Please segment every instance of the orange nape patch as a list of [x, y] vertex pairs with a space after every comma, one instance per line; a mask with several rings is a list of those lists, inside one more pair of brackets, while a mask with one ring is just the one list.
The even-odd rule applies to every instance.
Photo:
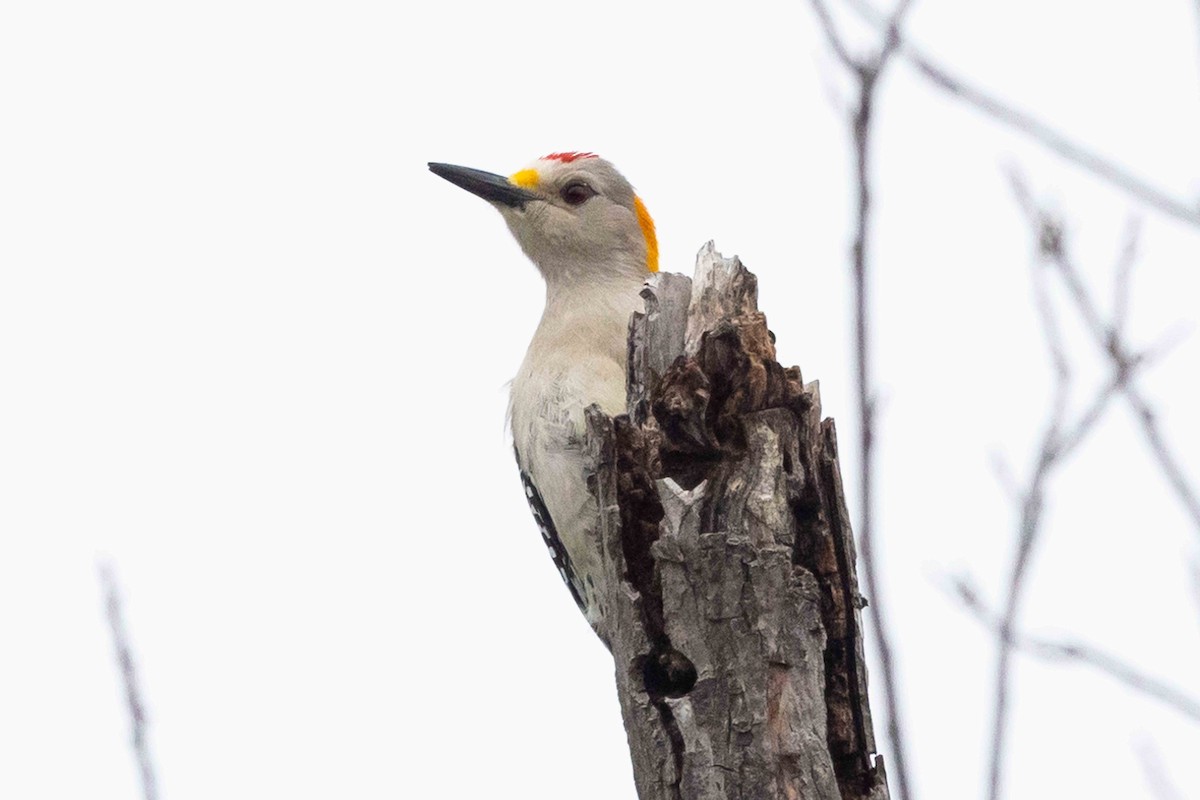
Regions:
[[559, 161], [563, 163], [570, 163], [582, 159], [599, 158], [596, 154], [589, 152], [579, 152], [571, 151], [569, 152], [557, 152], [542, 156], [540, 160], [550, 160]]
[[524, 169], [515, 173], [509, 177], [509, 182], [517, 186], [528, 189], [536, 188], [540, 182], [540, 177], [537, 171], [533, 169]]
[[657, 272], [659, 257], [655, 226], [649, 213], [641, 199], [635, 196], [634, 205], [637, 219], [645, 240], [647, 268], [649, 272]]

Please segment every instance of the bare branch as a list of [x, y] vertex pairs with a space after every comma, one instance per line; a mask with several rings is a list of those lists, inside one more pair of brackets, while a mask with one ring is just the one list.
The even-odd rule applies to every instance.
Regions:
[[851, 121], [855, 158], [855, 176], [857, 187], [857, 217], [851, 255], [851, 263], [854, 286], [856, 374], [860, 431], [860, 453], [859, 474], [862, 509], [859, 528], [860, 554], [865, 586], [871, 601], [869, 609], [874, 620], [888, 717], [887, 731], [892, 747], [893, 762], [889, 768], [899, 800], [910, 800], [913, 796], [910, 789], [899, 699], [899, 691], [888, 623], [874, 556], [873, 502], [874, 449], [876, 397], [871, 378], [871, 355], [868, 325], [868, 250], [872, 208], [870, 173], [871, 140], [874, 105], [879, 77], [890, 62], [901, 40], [900, 26], [912, 6], [911, 0], [900, 0], [883, 26], [885, 36], [874, 59], [861, 61], [851, 57], [832, 21], [824, 0], [812, 0], [813, 7], [827, 38], [838, 57], [859, 82], [858, 104]]
[[[1155, 700], [1195, 722], [1200, 723], [1200, 700], [1160, 679], [1145, 674], [1121, 659], [1088, 644], [1068, 639], [1054, 639], [1021, 633], [1010, 628], [1007, 634], [1013, 649], [1044, 661], [1065, 661], [1089, 666], [1137, 693]], [[1004, 622], [987, 608], [969, 582], [960, 578], [951, 582], [954, 596], [986, 627], [996, 632], [997, 636], [1005, 636]]]
[[900, 0], [889, 17], [881, 24], [884, 34], [883, 40], [874, 57], [870, 59], [860, 59], [850, 54], [848, 47], [837, 29], [825, 0], [810, 0], [829, 46], [848, 71], [857, 76], [862, 82], [865, 73], [879, 73], [890, 60], [901, 41], [900, 31], [904, 19], [913, 4], [913, 0]]
[[1125, 387], [1124, 394], [1142, 428], [1145, 439], [1161, 470], [1187, 512], [1198, 534], [1200, 534], [1200, 498], [1189, 482], [1162, 434], [1154, 411], [1134, 387]]
[[[1057, 427], [1064, 415], [1071, 376], [1071, 372], [1057, 319], [1047, 291], [1046, 280], [1043, 271], [1035, 268], [1032, 276], [1036, 306], [1045, 341], [1054, 370], [1055, 386], [1055, 400], [1052, 420]], [[1047, 439], [1047, 446], [1052, 447], [1057, 446], [1057, 441]], [[1043, 221], [1044, 231], [1049, 229], [1051, 222]], [[1050, 234], [1043, 232], [1043, 241]]]
[[1200, 620], [1200, 558], [1193, 557], [1189, 566], [1190, 582], [1197, 613], [1197, 619]]
[[1135, 372], [1139, 372], [1151, 366], [1167, 354], [1175, 342], [1168, 341], [1156, 344], [1146, 351], [1131, 356], [1127, 363], [1115, 369], [1108, 384], [1097, 392], [1088, 408], [1071, 427], [1062, 434], [1060, 441], [1060, 449], [1064, 455], [1068, 454], [1086, 438], [1112, 401], [1129, 387], [1135, 378]]
[[1160, 361], [1171, 351], [1183, 344], [1194, 333], [1194, 326], [1187, 323], [1179, 322], [1166, 329], [1153, 343], [1142, 351], [1138, 357], [1143, 361]]
[[993, 449], [989, 454], [989, 461], [995, 478], [1010, 500], [1019, 501], [1021, 492], [1020, 487], [1015, 477], [1011, 466], [1004, 454], [997, 449]]
[[1130, 280], [1133, 267], [1137, 261], [1140, 239], [1141, 219], [1135, 216], [1128, 219], [1124, 236], [1124, 244], [1115, 266], [1113, 301], [1113, 327], [1118, 335], [1123, 335], [1126, 328], [1131, 291]]
[[[1011, 690], [1012, 654], [1019, 646], [1015, 632], [1029, 568], [1041, 528], [1047, 487], [1052, 474], [1092, 432], [1115, 396], [1127, 387], [1144, 360], [1126, 355], [1116, 333], [1110, 333], [1109, 339], [1117, 343], [1112, 351], [1121, 357], [1108, 385], [1100, 389], [1083, 413], [1073, 421], [1067, 421], [1071, 373], [1055, 311], [1046, 288], [1047, 273], [1040, 263], [1035, 262], [1032, 276], [1036, 306], [1053, 369], [1053, 399], [1026, 489], [1020, 492], [1020, 508], [1017, 546], [1010, 569], [1002, 615], [993, 625], [998, 636], [988, 791], [989, 800], [997, 800], [1001, 795], [1002, 775], [1007, 737], [1009, 697]], [[1016, 201], [1026, 215], [1035, 233], [1038, 251], [1038, 261], [1060, 259], [1065, 251], [1064, 225], [1038, 207], [1019, 171], [1012, 169], [1009, 174]], [[981, 608], [973, 594], [960, 590], [963, 600], [974, 608]], [[1111, 330], [1096, 313], [1094, 323], [1100, 329]]]
[[[1127, 372], [1134, 369], [1140, 358], [1132, 354], [1123, 339], [1116, 323], [1108, 324], [1103, 320], [1097, 305], [1089, 292], [1077, 267], [1069, 256], [1065, 243], [1060, 240], [1059, 245], [1051, 250], [1042, 249], [1048, 259], [1057, 269], [1078, 311], [1092, 334], [1094, 342], [1109, 360], [1115, 373]], [[1162, 433], [1155, 412], [1132, 381], [1123, 381], [1121, 389], [1141, 428], [1146, 442], [1166, 479], [1174, 490], [1196, 530], [1200, 535], [1200, 496], [1190, 483]]]
[[902, 25], [906, 15], [912, 6], [912, 0], [899, 0], [891, 15], [884, 26], [885, 36], [883, 44], [875, 60], [875, 69], [879, 70], [888, 62], [902, 41], [901, 34]]
[[1184, 800], [1184, 796], [1169, 778], [1161, 754], [1151, 739], [1140, 737], [1134, 744], [1134, 749], [1142, 768], [1144, 776], [1153, 797], [1157, 800]]
[[994, 704], [988, 789], [989, 800], [997, 800], [1001, 795], [1001, 781], [1011, 685], [1011, 656], [1015, 645], [1013, 631], [1023, 597], [1025, 580], [1040, 528], [1044, 504], [1045, 486], [1061, 455], [1059, 447], [1069, 393], [1070, 375], [1052, 309], [1046, 296], [1044, 282], [1035, 270], [1035, 290], [1045, 338], [1054, 366], [1054, 399], [1027, 489], [1023, 493], [1018, 530], [1018, 543], [1013, 562], [1010, 567], [1004, 613], [998, 625], [998, 646], [995, 674]]
[[[1104, 320], [1083, 279], [1081, 273], [1070, 257], [1062, 232], [1061, 223], [1049, 220], [1044, 211], [1039, 210], [1024, 182], [1014, 170], [1010, 174], [1018, 201], [1033, 225], [1039, 228], [1039, 245], [1043, 257], [1056, 268], [1096, 344], [1110, 362], [1115, 375], [1131, 372], [1145, 357], [1131, 352], [1123, 337], [1119, 318], [1110, 324]], [[1145, 439], [1164, 476], [1175, 492], [1196, 530], [1200, 535], [1200, 496], [1188, 480], [1161, 431], [1154, 411], [1131, 380], [1122, 380], [1119, 385], [1141, 428]], [[1118, 271], [1119, 281], [1127, 281], [1130, 267], [1120, 267]], [[1117, 287], [1117, 296], [1128, 295], [1129, 289]], [[1133, 249], [1133, 245], [1127, 244], [1126, 253]]]
[[1118, 262], [1114, 291], [1114, 321], [1105, 321], [1069, 257], [1063, 223], [1038, 205], [1019, 171], [1012, 168], [1009, 173], [1016, 201], [1025, 214], [1034, 233], [1038, 252], [1038, 261], [1054, 265], [1077, 309], [1113, 368], [1109, 383], [1097, 391], [1091, 403], [1075, 421], [1068, 423], [1067, 404], [1071, 375], [1056, 317], [1045, 286], [1047, 272], [1039, 262], [1034, 265], [1033, 281], [1037, 309], [1054, 369], [1053, 400], [1026, 490], [1022, 493], [1017, 546], [1010, 570], [1003, 610], [997, 620], [985, 613], [975, 594], [960, 586], [959, 597], [995, 630], [999, 645], [996, 658], [994, 711], [988, 786], [989, 800], [1000, 798], [1007, 730], [1012, 654], [1019, 649], [1043, 658], [1070, 659], [1088, 663], [1120, 681], [1172, 705], [1188, 715], [1200, 709], [1190, 698], [1158, 681], [1145, 677], [1111, 656], [1084, 645], [1018, 637], [1016, 629], [1028, 569], [1040, 531], [1046, 489], [1051, 474], [1087, 438], [1117, 395], [1137, 396], [1133, 383], [1136, 372], [1150, 361], [1145, 354], [1131, 352], [1121, 336], [1136, 242], [1136, 229], [1131, 229]]
[[1123, 386], [1131, 377], [1127, 374], [1117, 374], [1108, 385], [1097, 393], [1092, 402], [1076, 422], [1060, 435], [1059, 447], [1059, 457], [1065, 457], [1081, 444], [1093, 430]]
[[106, 613], [126, 696], [127, 710], [130, 718], [132, 733], [131, 741], [140, 774], [144, 800], [158, 800], [156, 773], [149, 749], [145, 708], [137, 677], [136, 669], [128, 636], [123, 620], [119, 588], [111, 565], [102, 562], [98, 567], [100, 581], [105, 597]]
[[1108, 383], [1096, 391], [1091, 403], [1081, 415], [1071, 424], [1063, 427], [1058, 438], [1056, 458], [1063, 459], [1070, 455], [1092, 431], [1112, 401], [1128, 387], [1135, 377], [1135, 373], [1149, 367], [1163, 356], [1170, 348], [1166, 346], [1157, 345], [1149, 351], [1130, 357], [1127, 364], [1122, 368], [1115, 370]]
[[828, 8], [823, 0], [810, 0], [830, 47], [838, 58], [850, 72], [857, 74], [861, 68], [859, 62], [851, 55], [836, 28]]
[[1198, 35], [1197, 40], [1199, 46], [1200, 44], [1200, 0], [1194, 0], [1196, 9], [1196, 13], [1197, 33]]
[[[1073, 163], [1160, 212], [1200, 228], [1200, 204], [1181, 201], [1128, 170], [1084, 147], [1030, 114], [1012, 107], [981, 89], [966, 82], [935, 63], [902, 37], [895, 49], [931, 84], [1045, 147], [1063, 159]], [[887, 30], [888, 19], [865, 0], [844, 0], [847, 4], [866, 21], [882, 30]]]
[[1161, 680], [1142, 673], [1127, 663], [1112, 655], [1084, 643], [1068, 640], [1057, 641], [1032, 637], [1026, 637], [1018, 643], [1022, 651], [1044, 660], [1057, 660], [1078, 662], [1092, 667], [1137, 693], [1154, 699], [1200, 724], [1200, 700]]

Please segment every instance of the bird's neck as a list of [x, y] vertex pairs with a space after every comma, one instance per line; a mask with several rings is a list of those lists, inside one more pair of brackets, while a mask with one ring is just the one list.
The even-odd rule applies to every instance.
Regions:
[[[647, 273], [596, 271], [583, 281], [558, 281], [547, 275], [546, 303], [543, 315], [512, 385], [510, 415], [515, 445], [525, 458], [534, 458], [540, 447], [551, 447], [561, 430], [571, 430], [575, 436], [584, 429], [583, 409], [595, 402], [609, 414], [618, 414], [624, 408], [628, 326], [631, 313], [644, 306], [640, 294]], [[547, 430], [556, 431], [548, 440], [540, 436]]]
[[547, 274], [545, 308], [530, 349], [574, 350], [572, 345], [595, 348], [623, 361], [628, 324], [631, 313], [643, 307], [640, 292], [649, 273], [630, 270], [612, 270], [610, 266], [607, 270], [596, 269], [589, 273], [576, 273], [574, 281]]

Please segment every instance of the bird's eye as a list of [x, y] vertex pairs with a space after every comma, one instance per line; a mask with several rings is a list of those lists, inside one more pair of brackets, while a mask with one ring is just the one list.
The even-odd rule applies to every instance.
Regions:
[[576, 181], [567, 185], [560, 191], [560, 195], [563, 200], [570, 205], [575, 206], [579, 206], [595, 195], [596, 191], [587, 184], [582, 182]]

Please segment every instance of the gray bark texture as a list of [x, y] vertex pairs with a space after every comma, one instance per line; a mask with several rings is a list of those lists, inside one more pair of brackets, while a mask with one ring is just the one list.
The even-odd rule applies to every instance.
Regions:
[[833, 420], [821, 420], [818, 385], [803, 383], [799, 369], [779, 366], [764, 315], [757, 310], [757, 279], [735, 259], [724, 259], [709, 242], [698, 256], [695, 281], [678, 274], [655, 274], [643, 292], [647, 311], [632, 316], [629, 339], [628, 414], [612, 418], [589, 408], [587, 439], [592, 485], [600, 506], [608, 616], [605, 622], [616, 666], [616, 681], [640, 800], [888, 800], [883, 764], [876, 752], [868, 703], [854, 543], [843, 495]]

